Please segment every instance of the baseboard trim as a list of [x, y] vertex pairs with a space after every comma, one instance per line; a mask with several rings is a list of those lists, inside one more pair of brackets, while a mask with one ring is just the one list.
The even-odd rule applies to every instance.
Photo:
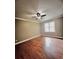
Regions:
[[15, 43], [15, 45], [17, 45], [30, 40], [41, 36], [41, 35], [42, 34], [38, 35], [32, 37], [19, 42]]
[[63, 37], [57, 36], [51, 36], [41, 35], [45, 37], [50, 37], [59, 39], [63, 39]]
[[56, 36], [53, 38], [63, 39], [63, 37]]

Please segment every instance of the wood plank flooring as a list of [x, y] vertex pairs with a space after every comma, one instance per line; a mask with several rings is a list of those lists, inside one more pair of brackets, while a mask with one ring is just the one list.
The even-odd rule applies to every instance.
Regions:
[[39, 37], [28, 41], [15, 46], [15, 59], [63, 59], [63, 40], [58, 39], [54, 38], [44, 37]]

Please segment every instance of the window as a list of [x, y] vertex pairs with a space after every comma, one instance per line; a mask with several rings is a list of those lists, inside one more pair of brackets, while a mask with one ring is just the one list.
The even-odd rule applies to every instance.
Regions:
[[49, 23], [44, 23], [44, 26], [45, 32], [55, 32], [55, 22], [47, 22]]
[[45, 32], [49, 32], [49, 23], [45, 23]]

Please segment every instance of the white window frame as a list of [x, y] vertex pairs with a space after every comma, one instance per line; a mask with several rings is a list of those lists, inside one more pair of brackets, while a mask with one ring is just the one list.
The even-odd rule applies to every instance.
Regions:
[[[44, 23], [44, 31], [47, 32], [55, 32], [55, 22], [53, 20], [52, 22], [48, 22]], [[52, 24], [52, 25], [51, 26], [51, 24]], [[48, 27], [47, 28], [47, 26], [48, 26]]]

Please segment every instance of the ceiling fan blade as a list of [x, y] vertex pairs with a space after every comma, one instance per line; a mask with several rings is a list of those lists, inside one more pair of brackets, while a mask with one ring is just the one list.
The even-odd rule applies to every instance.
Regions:
[[28, 15], [33, 15], [37, 13], [37, 11], [32, 9], [29, 9], [24, 12]]
[[38, 16], [34, 14], [35, 15], [26, 15], [27, 18], [34, 18]]
[[45, 15], [45, 13], [41, 13], [41, 15]]
[[43, 17], [47, 15], [45, 14], [43, 15], [40, 16]]

